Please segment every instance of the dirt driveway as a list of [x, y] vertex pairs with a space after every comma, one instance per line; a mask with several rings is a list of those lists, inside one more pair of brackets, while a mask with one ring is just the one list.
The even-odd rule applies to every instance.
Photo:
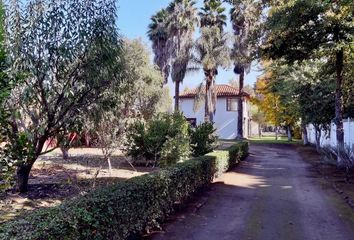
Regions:
[[252, 145], [250, 149], [250, 156], [240, 167], [226, 174], [213, 185], [210, 191], [203, 196], [206, 202], [198, 211], [191, 209], [179, 214], [174, 221], [167, 224], [164, 232], [154, 235], [151, 239], [178, 240], [264, 240], [354, 240], [354, 218], [353, 209], [349, 208], [332, 189], [328, 188], [321, 178], [312, 172], [308, 164], [303, 161], [292, 146], [280, 145]]

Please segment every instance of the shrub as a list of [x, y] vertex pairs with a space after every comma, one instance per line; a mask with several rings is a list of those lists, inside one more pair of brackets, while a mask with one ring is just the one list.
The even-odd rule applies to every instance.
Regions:
[[152, 161], [156, 164], [157, 162], [161, 166], [167, 166], [184, 160], [188, 158], [190, 154], [190, 138], [188, 132], [188, 123], [185, 119], [182, 114], [178, 113], [173, 114], [160, 114], [155, 118], [145, 123], [140, 121], [135, 122], [129, 129], [127, 139], [129, 144], [127, 145], [128, 155], [133, 157], [135, 159], [143, 159], [147, 161]]
[[243, 159], [248, 155], [248, 143], [246, 142], [241, 142], [231, 146], [225, 150], [220, 150], [209, 153], [207, 156], [212, 156], [216, 157], [217, 161], [216, 162], [216, 176], [220, 176], [221, 174], [234, 167]]
[[223, 172], [236, 164], [238, 160], [246, 156], [247, 143], [238, 143], [237, 145], [223, 151], [219, 151], [181, 163], [157, 172], [133, 178], [123, 182], [97, 189], [92, 192], [69, 201], [57, 207], [46, 209], [41, 209], [23, 218], [3, 224], [0, 229], [0, 239], [36, 240], [53, 239], [124, 239], [141, 234], [145, 230], [157, 227], [169, 215], [174, 211], [174, 206], [178, 203], [183, 203], [198, 190], [209, 185], [217, 173]]
[[194, 128], [190, 128], [191, 144], [193, 155], [194, 156], [201, 156], [213, 151], [216, 146], [217, 138], [215, 134], [216, 129], [214, 127], [212, 123], [211, 123], [206, 122], [201, 124]]
[[295, 125], [293, 128], [293, 138], [298, 139], [302, 139], [302, 131], [300, 126], [299, 125]]

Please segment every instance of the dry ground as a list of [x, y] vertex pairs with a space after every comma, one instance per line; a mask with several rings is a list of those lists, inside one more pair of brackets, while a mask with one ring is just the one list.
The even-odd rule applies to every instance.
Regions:
[[203, 240], [232, 240], [236, 239], [247, 240], [354, 240], [354, 211], [349, 207], [341, 196], [335, 192], [330, 184], [308, 163], [303, 160], [303, 156], [299, 155], [295, 146], [280, 144], [251, 144], [249, 158], [237, 168], [225, 174], [212, 185], [211, 189], [202, 195], [203, 202], [191, 208], [178, 214], [164, 226], [163, 231], [148, 237], [149, 239], [162, 240], [180, 240], [184, 239]]
[[65, 161], [61, 156], [60, 151], [55, 151], [49, 154], [42, 156], [35, 164], [31, 173], [29, 183], [30, 184], [28, 193], [24, 194], [20, 194], [10, 190], [0, 196], [0, 223], [15, 218], [15, 217], [38, 208], [55, 206], [67, 199], [86, 193], [95, 187], [114, 183], [150, 172], [156, 170], [149, 167], [135, 167], [136, 171], [128, 164], [123, 156], [120, 152], [115, 153], [112, 159], [112, 172], [111, 177], [108, 170], [108, 164], [104, 160], [100, 149], [92, 148], [77, 148], [69, 150], [70, 158]]
[[333, 188], [350, 207], [354, 209], [354, 171], [351, 172], [349, 182], [347, 182], [345, 173], [342, 169], [338, 169], [333, 162], [330, 162], [322, 156], [318, 154], [314, 147], [298, 145], [296, 148], [299, 153], [306, 162], [310, 163], [317, 172], [322, 176], [324, 181]]

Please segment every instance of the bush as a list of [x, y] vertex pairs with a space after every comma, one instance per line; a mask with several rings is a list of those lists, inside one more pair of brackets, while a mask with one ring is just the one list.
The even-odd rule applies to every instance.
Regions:
[[293, 127], [293, 131], [292, 135], [293, 133], [293, 138], [298, 139], [302, 139], [302, 131], [300, 126], [299, 125], [296, 125]]
[[181, 163], [157, 172], [133, 178], [129, 180], [95, 190], [88, 194], [69, 201], [57, 207], [46, 209], [41, 209], [25, 217], [2, 225], [0, 231], [0, 239], [38, 240], [51, 239], [125, 239], [131, 236], [138, 235], [144, 231], [158, 226], [169, 215], [173, 212], [176, 204], [184, 202], [198, 190], [209, 185], [216, 174], [226, 171], [233, 166], [242, 158], [246, 156], [248, 147], [247, 143], [240, 143], [226, 150], [213, 153]]
[[213, 151], [216, 146], [217, 138], [215, 134], [216, 129], [214, 127], [212, 123], [205, 122], [195, 128], [190, 128], [191, 144], [193, 155], [194, 156], [201, 156]]
[[207, 156], [212, 156], [216, 157], [217, 161], [216, 162], [216, 176], [220, 176], [221, 174], [234, 167], [243, 159], [248, 155], [248, 143], [246, 142], [241, 142], [239, 143], [234, 145], [230, 147], [225, 150], [220, 150], [207, 154]]
[[131, 156], [135, 159], [143, 159], [147, 161], [153, 161], [155, 165], [157, 163], [161, 166], [167, 166], [188, 159], [190, 152], [190, 138], [188, 132], [188, 123], [185, 119], [182, 114], [178, 113], [173, 114], [160, 114], [155, 118], [145, 123], [140, 121], [135, 122], [129, 129], [127, 138], [128, 138], [127, 152], [129, 156]]

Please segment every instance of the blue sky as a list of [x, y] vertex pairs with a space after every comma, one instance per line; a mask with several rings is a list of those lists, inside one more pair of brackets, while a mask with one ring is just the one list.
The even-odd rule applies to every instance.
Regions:
[[[171, 0], [118, 0], [118, 25], [121, 34], [130, 39], [141, 38], [147, 45], [151, 50], [151, 44], [146, 35], [147, 29], [150, 22], [150, 17], [159, 10], [167, 6]], [[199, 73], [195, 73], [191, 74], [186, 77], [182, 86], [181, 87], [181, 92], [186, 86], [189, 88], [195, 87], [203, 81], [203, 73], [200, 71]], [[227, 70], [219, 70], [219, 74], [216, 80], [217, 84], [228, 83], [229, 80], [237, 78], [237, 76], [233, 73], [232, 68]], [[255, 66], [252, 70], [245, 78], [245, 83], [253, 86], [254, 82], [255, 82], [257, 77], [260, 73]], [[171, 89], [171, 95], [173, 92], [173, 84], [169, 80], [169, 85]], [[198, 6], [202, 5], [203, 0], [198, 0]]]

